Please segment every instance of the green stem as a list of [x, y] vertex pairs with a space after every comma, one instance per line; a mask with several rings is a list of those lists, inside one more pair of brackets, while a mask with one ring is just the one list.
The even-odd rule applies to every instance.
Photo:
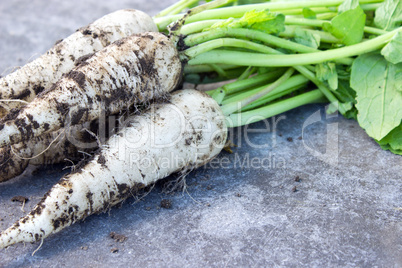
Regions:
[[[265, 95], [260, 99], [264, 99], [271, 96], [291, 88], [304, 86], [309, 80], [307, 78], [300, 74], [291, 77], [273, 90]], [[260, 92], [265, 89], [268, 85], [266, 85], [250, 90], [248, 90], [239, 94], [226, 98], [222, 103], [224, 105], [234, 102], [238, 102], [256, 93]]]
[[228, 95], [234, 94], [240, 91], [262, 85], [270, 82], [274, 79], [278, 77], [283, 74], [283, 70], [279, 69], [274, 71], [256, 75], [250, 78], [242, 80], [238, 80], [224, 85], [208, 93], [220, 104], [221, 104], [224, 98]]
[[205, 73], [189, 73], [184, 75], [184, 81], [189, 83], [196, 84], [206, 84], [215, 83], [219, 82], [226, 81], [229, 79], [234, 79], [238, 78], [244, 71], [245, 69], [244, 67], [240, 67], [238, 68], [225, 70], [225, 77], [220, 76], [213, 72]]
[[246, 106], [240, 110], [240, 112], [244, 112], [256, 109], [266, 105], [271, 102], [271, 103], [276, 100], [291, 93], [304, 87], [307, 83], [304, 84], [287, 88], [288, 89], [279, 92], [275, 94], [269, 94], [263, 98], [252, 103]]
[[381, 35], [384, 34], [388, 33], [388, 31], [381, 29], [373, 27], [365, 26], [364, 28], [364, 32], [368, 33], [369, 34]]
[[192, 47], [181, 52], [182, 53], [190, 58], [193, 58], [201, 54], [214, 49], [222, 47], [232, 47], [241, 48], [267, 54], [272, 54], [277, 51], [265, 45], [258, 44], [250, 41], [240, 39], [230, 38], [219, 38], [217, 39], [211, 40], [198, 45]]
[[257, 109], [245, 112], [240, 113], [232, 114], [226, 117], [227, 127], [236, 127], [245, 125], [253, 123], [285, 112], [298, 107], [304, 105], [321, 101], [324, 96], [321, 91], [316, 89], [312, 91], [274, 103]]
[[244, 80], [248, 78], [249, 78], [249, 76], [255, 72], [256, 68], [252, 66], [250, 66], [243, 72], [245, 73], [243, 73], [239, 76], [237, 80], [239, 81]]
[[218, 7], [222, 6], [234, 1], [235, 0], [213, 0], [215, 1], [205, 3], [205, 4], [197, 6], [189, 10], [183, 15], [172, 25], [169, 28], [171, 35], [178, 35], [178, 32], [179, 34], [181, 28], [191, 16], [195, 16], [198, 14], [211, 9], [213, 10]]
[[236, 0], [213, 0], [215, 1], [207, 2], [206, 3], [195, 7], [191, 9], [188, 13], [190, 17], [191, 17], [206, 11], [216, 10], [217, 8], [228, 4], [235, 1]]
[[320, 63], [328, 61], [333, 61], [341, 58], [345, 58], [358, 55], [376, 50], [382, 47], [389, 42], [399, 29], [396, 30], [361, 43], [340, 48], [317, 52], [301, 54], [268, 55], [267, 54], [244, 52], [235, 51], [215, 50], [204, 53], [188, 61], [188, 65], [212, 63], [231, 64], [246, 66], [275, 67], [281, 67], [301, 65], [314, 64]]
[[264, 89], [254, 94], [248, 96], [240, 101], [233, 102], [222, 106], [221, 108], [224, 115], [228, 115], [233, 113], [259, 99], [267, 94], [289, 79], [289, 77], [293, 74], [294, 70], [293, 68], [289, 68], [281, 77], [274, 82], [265, 87]]
[[[294, 9], [280, 10], [276, 11], [279, 12], [285, 15], [302, 15], [303, 13], [303, 8], [298, 8]], [[309, 8], [317, 14], [326, 13], [333, 11], [329, 8], [325, 7], [311, 7], [313, 8]]]
[[[320, 41], [327, 43], [331, 43], [331, 44], [335, 43], [339, 43], [340, 41], [339, 39], [335, 37], [331, 34], [330, 33], [316, 30], [309, 29], [307, 28], [302, 28], [306, 31], [310, 32], [311, 34], [315, 34], [320, 36]], [[285, 27], [285, 31], [280, 33], [279, 34], [280, 37], [288, 37], [286, 38], [294, 37], [297, 29], [301, 28], [300, 27], [292, 26], [289, 25]]]
[[[204, 42], [224, 37], [231, 37], [247, 39], [255, 41], [260, 41], [280, 48], [287, 49], [297, 52], [304, 53], [317, 52], [317, 49], [300, 44], [278, 37], [259, 31], [250, 29], [240, 28], [219, 28], [217, 29], [213, 29], [208, 31], [195, 34], [189, 36], [184, 39], [185, 45], [191, 47]], [[337, 57], [336, 60], [337, 62], [342, 64], [349, 65], [352, 63], [352, 59], [342, 59], [342, 57]], [[201, 54], [206, 55], [207, 53]], [[250, 65], [255, 65], [253, 64], [247, 64]]]
[[330, 20], [336, 16], [337, 15], [339, 14], [336, 12], [328, 12], [330, 13], [318, 14], [317, 13], [316, 19], [319, 20]]
[[228, 78], [228, 76], [223, 68], [222, 69], [219, 65], [215, 64], [210, 64], [210, 65], [214, 72], [215, 70], [216, 74], [217, 72], [219, 76], [223, 77]]
[[214, 20], [208, 20], [195, 22], [187, 24], [186, 24], [181, 28], [180, 33], [182, 35], [187, 36], [187, 35], [203, 31], [203, 30], [212, 26], [213, 24], [224, 21], [225, 20], [216, 19]]
[[304, 68], [305, 68], [313, 73], [317, 70], [316, 69], [315, 65], [305, 65], [301, 67]]
[[224, 90], [223, 91], [221, 87], [218, 88], [214, 90], [212, 91], [214, 92], [208, 92], [209, 95], [220, 105], [225, 97], [226, 97], [226, 94]]
[[[204, 73], [216, 71], [208, 64], [202, 64], [200, 65], [195, 65], [189, 66], [191, 65], [185, 65], [184, 68], [184, 72], [185, 74], [194, 73]], [[220, 64], [219, 67], [224, 70], [228, 70], [237, 68], [240, 66], [231, 64], [232, 65], [224, 64]]]
[[365, 11], [374, 11], [383, 4], [381, 3], [370, 3], [366, 4], [361, 4], [360, 7]]
[[200, 1], [198, 0], [181, 0], [163, 10], [153, 17], [154, 19], [165, 16], [170, 15], [174, 15], [179, 13], [184, 10], [184, 9], [189, 7], [198, 2]]
[[211, 30], [195, 34], [189, 36], [184, 39], [185, 44], [190, 47], [201, 43], [219, 38], [226, 37], [231, 37], [247, 39], [255, 41], [259, 41], [282, 48], [291, 50], [296, 52], [307, 53], [316, 51], [316, 49], [303, 45], [284, 39], [265, 33], [261, 31], [243, 28], [219, 28], [215, 29], [211, 29]]
[[318, 27], [322, 28], [323, 24], [326, 22], [331, 22], [326, 20], [311, 19], [301, 18], [292, 17], [288, 17], [286, 18], [285, 19], [285, 24], [291, 25], [308, 26], [314, 27]]
[[257, 75], [250, 78], [244, 80], [240, 80], [230, 83], [227, 84], [222, 87], [222, 90], [228, 95], [234, 94], [246, 89], [252, 88], [264, 84], [271, 82], [272, 80], [277, 78], [284, 73], [284, 70], [280, 69], [277, 70]]

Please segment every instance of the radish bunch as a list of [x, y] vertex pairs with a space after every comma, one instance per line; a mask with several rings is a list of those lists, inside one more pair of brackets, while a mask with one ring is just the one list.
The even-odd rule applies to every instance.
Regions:
[[[358, 5], [354, 7], [340, 1], [275, 2], [231, 6], [231, 0], [216, 0], [197, 6], [185, 13], [177, 14], [194, 4], [193, 0], [182, 0], [153, 18], [136, 10], [124, 10], [113, 13], [80, 30], [54, 47], [37, 60], [0, 80], [0, 96], [5, 100], [0, 108], [3, 117], [0, 121], [0, 181], [4, 181], [22, 173], [27, 165], [61, 161], [65, 158], [78, 159], [82, 150], [66, 133], [74, 133], [75, 140], [85, 142], [90, 132], [92, 142], [101, 127], [97, 120], [104, 115], [121, 115], [119, 129], [104, 142], [83, 151], [93, 156], [79, 164], [79, 168], [61, 179], [32, 211], [0, 234], [0, 249], [19, 242], [39, 241], [92, 214], [103, 212], [149, 185], [173, 173], [189, 171], [206, 163], [218, 154], [226, 143], [228, 127], [245, 125], [309, 103], [330, 101], [332, 111], [339, 110], [343, 115], [356, 118], [359, 107], [356, 103], [356, 95], [348, 83], [356, 78], [353, 72], [361, 62], [352, 57], [384, 48], [391, 53], [400, 42], [400, 27], [389, 31], [367, 26], [358, 21], [359, 38], [342, 37], [337, 30], [319, 31], [311, 27], [337, 27], [339, 16], [351, 19], [365, 11]], [[399, 104], [394, 123], [382, 136], [385, 147], [397, 153], [402, 152], [393, 139], [399, 141], [402, 113]], [[198, 84], [232, 79], [237, 78], [208, 93], [188, 89], [173, 91], [179, 88], [181, 80]], [[391, 90], [401, 93], [399, 81], [390, 81]], [[387, 67], [394, 72], [399, 73], [402, 66], [394, 64]], [[370, 40], [361, 42], [364, 34], [375, 34]], [[378, 6], [368, 5], [363, 7], [370, 11]], [[51, 153], [57, 150], [65, 153], [57, 156]], [[363, 0], [370, 3], [383, 0]], [[310, 81], [317, 88], [311, 90]], [[304, 19], [309, 14], [316, 18]], [[325, 18], [333, 18], [329, 23]]]

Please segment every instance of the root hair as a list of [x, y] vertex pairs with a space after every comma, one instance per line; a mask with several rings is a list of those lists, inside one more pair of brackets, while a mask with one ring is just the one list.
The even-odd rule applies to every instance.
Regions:
[[64, 135], [65, 130], [64, 130], [60, 132], [43, 151], [34, 156], [30, 157], [24, 157], [20, 156], [14, 151], [13, 146], [10, 146], [10, 149], [13, 154], [18, 158], [25, 160], [30, 160], [38, 157], [43, 154], [50, 149], [50, 148], [59, 138], [63, 133]]

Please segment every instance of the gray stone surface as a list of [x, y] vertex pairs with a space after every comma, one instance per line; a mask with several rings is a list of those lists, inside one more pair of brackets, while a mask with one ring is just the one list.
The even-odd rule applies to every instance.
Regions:
[[[401, 170], [402, 158], [380, 149], [355, 122], [338, 116], [325, 117], [323, 105], [310, 105], [250, 126], [233, 130], [231, 140], [238, 145], [233, 154], [224, 152], [212, 163], [187, 175], [187, 191], [169, 195], [162, 192], [162, 186], [158, 185], [139, 202], [129, 198], [121, 207], [111, 209], [109, 213], [92, 216], [45, 240], [40, 250], [31, 256], [40, 243], [13, 246], [0, 252], [0, 267], [207, 267], [268, 267], [275, 266], [336, 267], [402, 267], [402, 191]], [[3, 75], [47, 50], [55, 41], [68, 35], [78, 28], [109, 12], [122, 8], [138, 8], [153, 14], [173, 1], [139, 0], [93, 1], [0, 0], [0, 71]], [[45, 169], [34, 175], [28, 174], [0, 185], [0, 229], [6, 228], [24, 214], [19, 204], [9, 201], [13, 196], [24, 195], [30, 198], [24, 209], [28, 212], [66, 171], [57, 166]], [[111, 231], [127, 236], [127, 240], [119, 244], [108, 236]], [[159, 206], [162, 199], [171, 199], [172, 209], [164, 209]], [[119, 251], [112, 253], [114, 247]]]

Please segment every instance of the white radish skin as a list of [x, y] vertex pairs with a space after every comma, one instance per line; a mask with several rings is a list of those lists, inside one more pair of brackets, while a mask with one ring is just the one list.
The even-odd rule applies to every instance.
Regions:
[[169, 102], [162, 104], [152, 104], [149, 110], [143, 114], [130, 119], [132, 123], [110, 138], [107, 145], [87, 164], [77, 172], [64, 176], [46, 195], [30, 214], [22, 218], [11, 227], [0, 234], [0, 249], [16, 243], [37, 241], [59, 231], [77, 221], [83, 219], [92, 214], [106, 211], [112, 206], [135, 194], [138, 189], [151, 184], [175, 172], [196, 168], [206, 163], [218, 154], [224, 146], [227, 136], [227, 130], [224, 117], [218, 104], [206, 94], [195, 90], [184, 90], [173, 93]]
[[[0, 99], [5, 100], [14, 99], [18, 99], [30, 102], [43, 90], [51, 87], [51, 85], [59, 80], [63, 74], [68, 72], [81, 61], [82, 57], [96, 52], [107, 46], [113, 42], [136, 33], [149, 32], [156, 32], [157, 28], [151, 17], [140, 11], [132, 9], [126, 9], [111, 13], [80, 29], [68, 37], [54, 45], [54, 47], [40, 57], [12, 73], [0, 79]], [[9, 102], [0, 102], [0, 117], [4, 116], [10, 108], [17, 108], [22, 106], [23, 102]]]
[[67, 74], [50, 89], [44, 92], [21, 110], [7, 115], [0, 123], [0, 146], [17, 143], [63, 127], [82, 123], [93, 120], [99, 117], [101, 111], [110, 114], [116, 113], [138, 103], [144, 103], [155, 98], [159, 98], [175, 88], [181, 80], [182, 66], [177, 51], [173, 43], [164, 34], [157, 33], [143, 33], [121, 39], [96, 53], [84, 63], [75, 68]]

